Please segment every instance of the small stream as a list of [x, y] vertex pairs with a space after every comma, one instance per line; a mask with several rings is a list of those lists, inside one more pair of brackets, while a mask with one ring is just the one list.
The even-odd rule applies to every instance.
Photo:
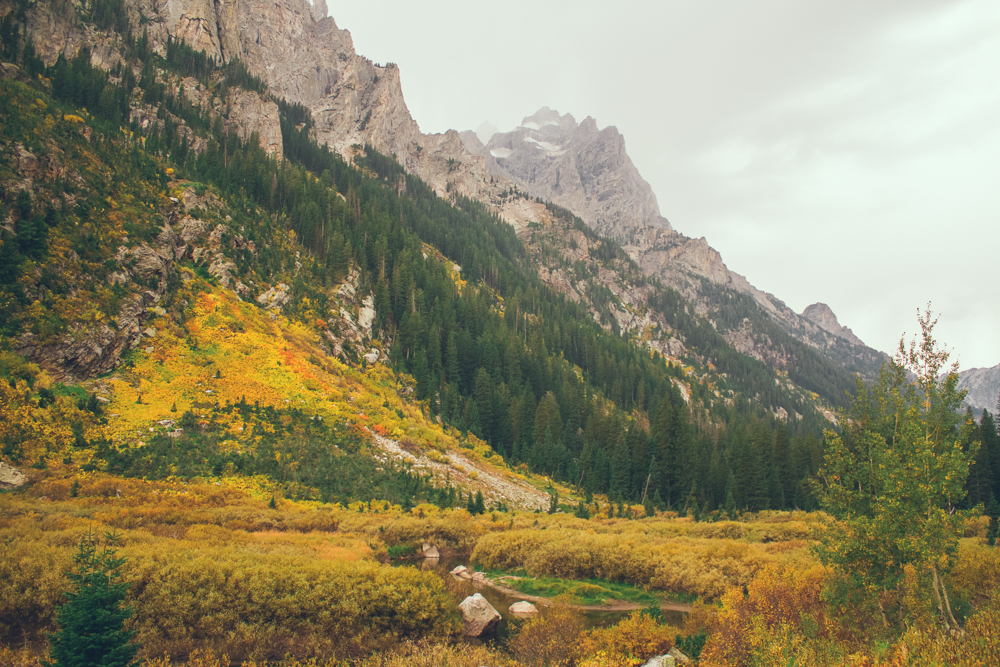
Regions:
[[[512, 624], [517, 624], [523, 621], [515, 617], [509, 611], [510, 605], [525, 598], [515, 595], [509, 595], [487, 585], [453, 577], [450, 573], [457, 565], [465, 565], [472, 570], [472, 565], [467, 557], [444, 557], [437, 559], [420, 559], [397, 562], [399, 566], [418, 567], [423, 570], [436, 572], [454, 582], [450, 587], [467, 596], [479, 593], [501, 614], [502, 619], [496, 634], [497, 638], [506, 639], [509, 635]], [[595, 611], [585, 610], [580, 612], [583, 616], [584, 629], [613, 626], [634, 611], [623, 611]], [[669, 610], [662, 611], [663, 622], [678, 627], [682, 627], [687, 616], [685, 612]], [[543, 617], [549, 608], [542, 604], [534, 603]]]

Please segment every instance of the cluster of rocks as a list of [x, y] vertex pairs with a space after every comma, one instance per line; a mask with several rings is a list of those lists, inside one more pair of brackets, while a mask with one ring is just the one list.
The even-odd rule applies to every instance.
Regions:
[[[480, 637], [494, 632], [499, 626], [502, 616], [482, 594], [477, 592], [465, 598], [459, 606], [464, 624], [464, 635], [471, 637]], [[674, 646], [665, 654], [650, 658], [642, 667], [675, 667], [679, 664], [689, 663], [690, 659]], [[449, 572], [455, 579], [470, 581], [474, 583], [483, 584], [488, 582], [485, 573], [474, 571], [463, 565], [459, 565]], [[512, 603], [508, 608], [509, 615], [520, 618], [531, 618], [540, 613], [535, 605], [525, 600]], [[424, 545], [426, 554], [428, 545]]]
[[[492, 633], [496, 630], [502, 620], [502, 616], [482, 594], [478, 592], [465, 598], [459, 606], [465, 627], [464, 634], [470, 637], [478, 637]], [[483, 585], [488, 583], [485, 573], [472, 570], [460, 564], [450, 572], [456, 579], [470, 581], [477, 585]], [[538, 610], [535, 605], [527, 601], [521, 600], [510, 605], [508, 610], [511, 615], [521, 618], [529, 618], [538, 614]]]

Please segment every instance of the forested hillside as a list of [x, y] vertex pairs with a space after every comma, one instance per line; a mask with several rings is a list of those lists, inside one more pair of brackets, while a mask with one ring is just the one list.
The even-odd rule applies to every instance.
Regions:
[[[310, 120], [304, 108], [279, 101], [285, 161], [265, 154], [252, 134], [244, 141], [225, 116], [226, 99], [237, 86], [267, 94], [236, 60], [220, 66], [181, 43], [169, 42], [163, 57], [150, 52], [144, 37], [121, 36], [126, 62], [108, 73], [92, 66], [87, 51], [44, 70], [52, 84], [32, 91], [10, 80], [4, 133], [8, 152], [57, 150], [66, 175], [36, 179], [8, 208], [16, 233], [9, 236], [7, 333], [16, 348], [42, 361], [57, 357], [69, 331], [89, 331], [87, 321], [121, 317], [121, 308], [145, 290], [180, 325], [188, 306], [177, 299], [185, 269], [253, 298], [284, 281], [288, 286], [282, 313], [325, 332], [340, 314], [339, 289], [353, 269], [358, 302], [370, 293], [374, 307], [373, 336], [384, 345], [383, 362], [415, 379], [415, 397], [429, 414], [482, 439], [507, 460], [594, 492], [677, 507], [771, 507], [810, 506], [803, 484], [818, 462], [820, 425], [801, 393], [789, 389], [763, 365], [730, 350], [675, 292], [658, 286], [648, 302], [687, 343], [688, 357], [669, 360], [594, 322], [586, 308], [543, 285], [515, 231], [473, 200], [444, 201], [390, 159], [360, 148], [352, 166], [310, 140]], [[123, 280], [129, 261], [164, 240], [163, 217], [173, 221], [194, 218], [215, 235], [225, 257], [172, 247], [178, 260]], [[182, 211], [162, 195], [178, 187], [219, 196], [222, 206]], [[193, 79], [209, 90], [216, 107], [200, 108], [188, 101], [183, 86]], [[629, 263], [610, 241], [593, 240], [603, 248], [594, 261], [609, 265]], [[364, 352], [349, 341], [338, 347], [342, 361], [358, 365]], [[110, 370], [116, 359], [105, 357], [93, 366], [66, 373]], [[778, 409], [808, 417], [788, 424], [772, 415]], [[40, 65], [21, 49], [20, 60], [40, 74]], [[146, 325], [147, 312], [137, 312], [135, 326]], [[99, 313], [76, 312], [85, 304]]]
[[[631, 665], [680, 645], [706, 665], [899, 664], [909, 655], [957, 657], [969, 666], [981, 655], [996, 655], [997, 597], [981, 589], [996, 583], [1000, 442], [991, 414], [960, 416], [953, 380], [924, 379], [919, 392], [893, 364], [868, 388], [756, 315], [747, 297], [720, 289], [717, 310], [707, 312], [641, 271], [619, 245], [592, 232], [568, 211], [510, 189], [503, 198], [545, 211], [537, 221], [515, 227], [477, 201], [434, 189], [370, 146], [356, 145], [345, 158], [318, 144], [308, 109], [276, 97], [235, 58], [220, 63], [172, 37], [157, 50], [116, 0], [80, 8], [76, 18], [105, 44], [99, 56], [84, 48], [44, 63], [23, 30], [25, 3], [0, 17], [0, 476], [0, 663], [26, 665], [62, 642], [47, 634], [67, 625], [63, 595], [95, 581], [93, 574], [62, 575], [94, 566], [100, 582], [124, 576], [134, 614], [126, 622], [147, 665], [323, 660], [370, 664]], [[449, 575], [386, 564], [439, 546], [445, 557], [473, 560], [506, 586], [570, 591], [536, 619], [515, 625], [502, 649], [456, 645], [460, 583]], [[575, 606], [613, 590], [650, 605], [612, 628], [584, 628]], [[796, 362], [782, 372], [730, 345], [724, 335], [749, 323]], [[663, 603], [689, 614], [683, 629], [662, 623]], [[921, 457], [921, 467], [895, 455], [905, 446]]]

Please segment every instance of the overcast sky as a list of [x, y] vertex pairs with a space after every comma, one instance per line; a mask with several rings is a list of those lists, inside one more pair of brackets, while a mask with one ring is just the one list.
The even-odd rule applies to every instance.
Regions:
[[661, 211], [683, 235], [706, 238], [731, 268], [799, 312], [812, 302], [823, 301], [867, 344], [891, 353], [905, 332], [908, 339], [917, 329], [916, 314], [929, 300], [941, 319], [936, 332], [964, 369], [1000, 364], [1000, 278], [996, 277], [1000, 245], [1000, 2], [993, 0], [942, 1], [830, 0], [826, 2], [721, 0], [591, 2], [440, 0], [328, 1], [330, 15], [352, 34], [357, 52], [379, 63], [394, 62], [400, 67], [405, 101], [423, 133], [476, 129], [486, 120], [506, 132], [543, 106], [619, 128], [628, 153], [657, 196]]

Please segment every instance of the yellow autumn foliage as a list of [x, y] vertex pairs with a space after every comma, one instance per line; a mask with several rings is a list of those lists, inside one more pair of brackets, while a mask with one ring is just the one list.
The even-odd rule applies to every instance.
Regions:
[[342, 531], [342, 519], [352, 514], [315, 503], [283, 502], [280, 510], [269, 510], [266, 504], [233, 487], [122, 479], [94, 473], [67, 479], [52, 471], [44, 471], [26, 494], [0, 496], [0, 642], [22, 642], [37, 647], [43, 645], [43, 633], [54, 629], [54, 611], [69, 583], [66, 577], [81, 536], [93, 526], [98, 533], [116, 526], [124, 541], [119, 553], [127, 559], [123, 577], [132, 584], [129, 597], [135, 612], [131, 622], [146, 657], [166, 655], [181, 659], [197, 649], [212, 649], [237, 661], [253, 657], [274, 660], [289, 654], [304, 656], [356, 655], [409, 638], [448, 636], [458, 628], [455, 601], [438, 576], [412, 568], [390, 568], [373, 560], [367, 525], [358, 526], [360, 533]]
[[578, 663], [580, 667], [636, 667], [643, 664], [651, 657], [664, 654], [674, 645], [674, 641], [680, 630], [672, 626], [659, 624], [650, 616], [640, 613], [634, 613], [612, 627], [593, 629], [581, 636], [579, 645], [581, 654], [587, 657]]
[[708, 599], [718, 599], [729, 587], [746, 585], [765, 567], [778, 563], [810, 563], [807, 542], [795, 538], [765, 543], [759, 541], [763, 535], [772, 540], [777, 535], [790, 537], [808, 533], [805, 522], [799, 518], [777, 524], [770, 515], [760, 522], [742, 525], [742, 538], [725, 524], [695, 523], [661, 517], [632, 521], [620, 520], [586, 521], [563, 515], [549, 518], [544, 527], [532, 527], [488, 534], [478, 541], [472, 557], [486, 569], [510, 570], [523, 567], [532, 576], [546, 575], [569, 579], [598, 578], [635, 584], [669, 592], [689, 594]]

